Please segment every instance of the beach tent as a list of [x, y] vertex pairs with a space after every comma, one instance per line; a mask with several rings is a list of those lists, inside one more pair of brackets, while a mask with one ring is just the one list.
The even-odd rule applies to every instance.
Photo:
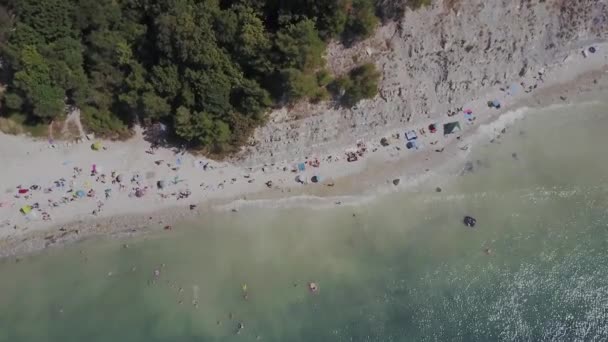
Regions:
[[300, 163], [296, 166], [298, 167], [298, 171], [305, 171], [306, 165], [305, 167], [305, 163]]
[[405, 138], [406, 136], [407, 141], [409, 141], [417, 139], [417, 136], [415, 131], [413, 130], [411, 130], [405, 133]]
[[453, 122], [447, 123], [443, 125], [444, 135], [448, 135], [459, 131], [461, 130], [460, 123], [457, 121]]
[[82, 190], [78, 190], [75, 192], [75, 196], [79, 198], [82, 198], [86, 196], [86, 193]]
[[99, 142], [96, 142], [92, 144], [91, 147], [92, 150], [98, 151], [102, 149], [103, 149], [103, 145]]
[[25, 215], [27, 215], [32, 211], [32, 207], [28, 205], [24, 205], [26, 206], [21, 207], [20, 211]]

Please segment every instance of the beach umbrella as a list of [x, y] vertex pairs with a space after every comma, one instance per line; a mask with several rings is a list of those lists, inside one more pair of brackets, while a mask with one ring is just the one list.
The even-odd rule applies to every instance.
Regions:
[[24, 188], [18, 190], [19, 195], [20, 194], [25, 194], [29, 192], [29, 190], [27, 189], [22, 189]]
[[383, 146], [388, 146], [389, 144], [389, 142], [387, 138], [383, 137], [380, 141], [380, 144]]
[[116, 178], [116, 179], [118, 182], [122, 182], [123, 181], [123, 177], [120, 173]]
[[91, 149], [97, 151], [101, 150], [103, 147], [103, 146], [100, 142], [96, 142], [91, 145]]
[[320, 182], [321, 180], [320, 176], [314, 175], [316, 176], [311, 177], [311, 181], [314, 183]]
[[501, 107], [501, 105], [499, 101], [498, 100], [494, 100], [492, 101], [492, 105], [494, 108], [498, 108], [497, 109]]
[[82, 198], [86, 196], [86, 193], [82, 190], [77, 190], [75, 194], [77, 196], [75, 197]]
[[135, 194], [137, 198], [138, 197], [139, 198], [144, 196], [145, 194], [145, 192], [141, 189], [137, 189]]
[[161, 180], [160, 179], [157, 183], [157, 187], [160, 189], [164, 189], [166, 184], [165, 185], [165, 181]]
[[407, 141], [411, 141], [417, 139], [417, 136], [415, 131], [413, 130], [409, 130], [411, 131], [405, 132], [405, 136]]
[[305, 171], [306, 165], [305, 167], [305, 163], [300, 163], [296, 166], [298, 167], [298, 171]]
[[32, 210], [32, 207], [28, 205], [24, 205], [26, 206], [21, 207], [20, 211], [25, 215], [29, 214]]

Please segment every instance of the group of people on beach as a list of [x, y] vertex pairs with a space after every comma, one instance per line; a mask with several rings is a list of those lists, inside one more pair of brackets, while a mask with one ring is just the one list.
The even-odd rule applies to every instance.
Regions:
[[[156, 180], [154, 171], [147, 171], [145, 179], [140, 171], [136, 170], [122, 173], [117, 170], [105, 172], [101, 166], [97, 164], [90, 165], [85, 173], [85, 166], [79, 165], [71, 167], [70, 172], [64, 176], [51, 181], [47, 184], [17, 185], [11, 203], [2, 202], [3, 206], [9, 205], [13, 208], [22, 208], [26, 223], [35, 220], [40, 216], [45, 221], [52, 221], [52, 210], [89, 201], [94, 205], [89, 213], [94, 216], [100, 215], [107, 203], [117, 196], [127, 196], [134, 199], [149, 196], [154, 191], [160, 200], [176, 199], [176, 201], [189, 199], [193, 193], [193, 189], [189, 187], [187, 179], [179, 179], [180, 171], [185, 165], [184, 161], [189, 157], [182, 152], [175, 163], [168, 163], [161, 159], [151, 160], [151, 170], [167, 167], [169, 172], [174, 174], [173, 180]], [[310, 156], [305, 158], [305, 162], [295, 164], [290, 168], [285, 166], [265, 165], [261, 168], [262, 174], [268, 174], [272, 167], [279, 171], [289, 171], [299, 173], [305, 170], [298, 165], [303, 164], [313, 169], [319, 169], [322, 165], [322, 160], [328, 163], [339, 162], [343, 160], [348, 163], [357, 161], [364, 157], [370, 150], [364, 141], [358, 140], [354, 148], [345, 150], [344, 159], [334, 155], [329, 155], [324, 158]], [[221, 191], [228, 185], [238, 185], [238, 177], [230, 177], [216, 184], [200, 183], [199, 191]], [[288, 182], [288, 177], [279, 176], [278, 179], [270, 180], [263, 183], [270, 188], [278, 188], [277, 183]], [[194, 167], [204, 172], [210, 171], [215, 168], [208, 162], [198, 161]], [[250, 173], [245, 173], [242, 178], [250, 184], [256, 180]], [[374, 144], [370, 152], [376, 152], [384, 144]], [[98, 149], [95, 153], [111, 153], [110, 148]], [[16, 230], [18, 225], [5, 221], [4, 225], [12, 225]], [[150, 149], [148, 154], [155, 157], [155, 149]], [[75, 214], [81, 214], [81, 209], [75, 209]], [[313, 177], [318, 181], [321, 177]], [[328, 184], [335, 185], [332, 180]], [[248, 171], [254, 171], [252, 167]]]

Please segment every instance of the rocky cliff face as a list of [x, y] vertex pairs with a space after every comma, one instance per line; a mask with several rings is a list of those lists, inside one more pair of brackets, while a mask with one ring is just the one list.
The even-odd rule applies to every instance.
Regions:
[[546, 65], [561, 62], [571, 51], [608, 38], [608, 0], [436, 0], [430, 8], [407, 13], [400, 22], [387, 25], [379, 29], [375, 37], [348, 49], [335, 45], [328, 50], [328, 65], [337, 73], [344, 72], [350, 65], [367, 59], [373, 61], [383, 72], [380, 94], [374, 99], [361, 102], [356, 108], [349, 110], [323, 105], [303, 105], [299, 108], [272, 113], [270, 123], [257, 130], [252, 143], [238, 156], [243, 163], [251, 165], [303, 157], [307, 155], [324, 153], [332, 147], [352, 144], [358, 139], [370, 139], [417, 123], [421, 124], [455, 109], [493, 89], [516, 82], [528, 73], [536, 73]]

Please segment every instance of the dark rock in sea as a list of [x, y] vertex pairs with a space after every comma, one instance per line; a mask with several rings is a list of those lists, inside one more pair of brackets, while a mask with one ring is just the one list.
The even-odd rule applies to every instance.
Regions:
[[470, 216], [465, 216], [463, 222], [465, 226], [473, 228], [476, 225], [477, 221], [476, 219]]
[[438, 187], [434, 190], [439, 193], [440, 192], [442, 192], [442, 188]]

